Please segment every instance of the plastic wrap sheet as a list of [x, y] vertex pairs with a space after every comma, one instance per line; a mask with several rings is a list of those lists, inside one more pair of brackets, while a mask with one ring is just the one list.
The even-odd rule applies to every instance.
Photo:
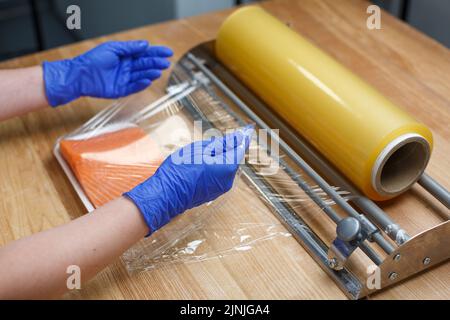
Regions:
[[[243, 254], [259, 245], [278, 237], [290, 237], [291, 235], [284, 227], [269, 215], [262, 218], [259, 214], [235, 214], [231, 208], [232, 204], [230, 200], [236, 192], [241, 192], [246, 188], [238, 181], [232, 191], [221, 201], [209, 204], [208, 211], [204, 211], [198, 219], [187, 227], [177, 221], [158, 231], [159, 235], [151, 239], [142, 241], [129, 250], [123, 256], [128, 272], [133, 273], [175, 264], [184, 264], [195, 263], [213, 259], [226, 259], [229, 255]], [[264, 208], [253, 204], [252, 209], [256, 213], [260, 212]], [[173, 234], [178, 234], [177, 238], [172, 238], [170, 242], [166, 240]], [[233, 217], [226, 216], [232, 213]]]
[[[177, 149], [195, 140], [237, 129], [246, 123], [237, 120], [214, 93], [195, 82], [186, 82], [170, 87], [168, 95], [158, 99], [145, 92], [117, 102], [97, 115], [73, 133], [59, 139], [54, 152], [83, 202], [90, 211], [119, 196], [152, 175], [163, 159]], [[274, 210], [266, 200], [271, 199], [285, 204], [311, 221], [324, 218], [321, 207], [334, 205], [320, 188], [310, 184], [311, 191], [322, 199], [322, 204], [317, 206], [292, 178], [303, 176], [300, 171], [286, 173], [284, 166], [289, 161], [284, 154], [273, 154], [271, 142], [266, 139], [264, 132], [256, 131], [260, 134], [253, 136], [245, 163], [255, 174], [253, 181], [265, 181], [266, 188], [256, 189], [243, 178], [244, 172], [239, 172], [232, 189], [229, 193], [212, 202], [191, 210], [175, 218], [166, 226], [138, 243], [123, 255], [123, 260], [129, 272], [137, 272], [174, 264], [199, 262], [212, 259], [222, 259], [235, 254], [244, 254], [275, 239], [282, 242], [291, 237], [284, 225], [267, 208]], [[345, 197], [351, 197], [344, 191], [338, 191]]]
[[[256, 127], [258, 135], [253, 137], [246, 157], [245, 166], [254, 172], [253, 182], [264, 182], [265, 188], [256, 188], [246, 180], [244, 171], [240, 172], [240, 178], [234, 185], [232, 190], [220, 200], [210, 204], [204, 213], [195, 213], [200, 216], [191, 224], [187, 226], [182, 222], [175, 221], [158, 231], [159, 235], [139, 243], [124, 254], [123, 259], [129, 272], [133, 273], [176, 264], [191, 264], [216, 259], [234, 261], [230, 256], [251, 254], [274, 240], [280, 245], [293, 236], [277, 217], [276, 209], [270, 204], [274, 200], [287, 205], [308, 223], [327, 222], [321, 229], [323, 238], [331, 242], [333, 238], [329, 238], [330, 230], [334, 230], [335, 226], [323, 213], [323, 206], [335, 206], [334, 202], [297, 167], [267, 138], [267, 132]], [[221, 131], [242, 125], [214, 91], [201, 89], [190, 94], [191, 102], [204, 114], [207, 122]], [[308, 184], [310, 191], [322, 200], [318, 205], [299, 185], [295, 178], [300, 178]], [[336, 189], [344, 199], [349, 200], [353, 197], [348, 191]], [[291, 171], [287, 171], [286, 165]], [[307, 225], [303, 227], [309, 230]], [[176, 233], [178, 237], [172, 237]]]
[[[194, 84], [184, 83], [170, 89], [167, 95], [158, 99], [146, 92], [118, 101], [105, 109], [72, 133], [59, 139], [54, 150], [55, 154], [86, 208], [91, 211], [116, 198], [151, 176], [166, 157], [177, 149], [193, 141], [239, 128], [235, 123], [227, 123], [227, 115], [216, 110], [214, 103], [209, 103], [204, 115], [216, 123], [220, 122], [229, 124], [208, 133], [206, 129], [211, 129], [193, 121], [192, 115], [185, 110], [184, 102], [200, 88]], [[191, 210], [173, 220], [170, 224], [147, 239], [143, 240], [123, 256], [129, 270], [133, 271], [151, 268], [158, 262], [184, 261], [183, 254], [192, 258], [191, 253], [200, 251], [203, 258], [219, 255], [223, 251], [231, 251], [233, 247], [242, 246], [235, 251], [245, 250], [245, 245], [250, 246], [256, 242], [266, 240], [278, 235], [287, 235], [286, 231], [280, 226], [271, 222], [260, 222], [244, 219], [236, 221], [233, 225], [215, 230], [214, 223], [204, 222], [215, 212], [228, 200], [226, 195], [212, 202]], [[207, 250], [205, 245], [210, 234], [231, 246]], [[246, 230], [257, 230], [259, 237], [250, 236]], [[180, 249], [181, 242], [195, 239], [185, 244], [185, 249]], [[152, 256], [154, 261], [146, 260], [147, 256]], [[198, 95], [204, 98], [207, 93], [203, 92]], [[239, 234], [239, 241], [235, 243], [235, 239]], [[195, 232], [199, 232], [203, 235], [198, 237]], [[235, 181], [239, 181], [239, 174]], [[201, 228], [208, 225], [208, 229]]]
[[[194, 222], [186, 226], [183, 221], [175, 221], [158, 231], [158, 235], [140, 242], [123, 255], [123, 260], [129, 273], [133, 273], [165, 267], [176, 264], [189, 264], [218, 259], [224, 261], [237, 254], [242, 255], [251, 254], [255, 249], [259, 249], [271, 241], [277, 241], [282, 244], [284, 240], [293, 236], [280, 221], [267, 211], [267, 207], [273, 210], [257, 190], [248, 186], [242, 177], [235, 184], [232, 190], [220, 201], [212, 203], [205, 207], [203, 212], [196, 211], [197, 217], [190, 220]], [[275, 197], [287, 203], [306, 218], [311, 220], [323, 218], [321, 210], [304, 192], [298, 191], [295, 196], [291, 192], [279, 193], [268, 193], [268, 197]], [[255, 197], [260, 201], [252, 201], [236, 210], [233, 200], [239, 197]], [[333, 202], [316, 187], [315, 191], [323, 199], [328, 206], [335, 206]], [[281, 183], [285, 187], [289, 187], [289, 181], [272, 181], [277, 184]], [[341, 192], [342, 196], [347, 197], [348, 192]], [[177, 237], [173, 237], [175, 233]]]

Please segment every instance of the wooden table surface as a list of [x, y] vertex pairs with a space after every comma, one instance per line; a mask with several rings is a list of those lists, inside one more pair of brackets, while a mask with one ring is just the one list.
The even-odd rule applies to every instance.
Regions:
[[[450, 109], [450, 51], [438, 43], [385, 13], [382, 14], [382, 29], [370, 31], [366, 27], [368, 2], [356, 0], [341, 1], [327, 0], [323, 1], [309, 0], [289, 1], [266, 1], [261, 5], [318, 45], [431, 128], [435, 141], [435, 148], [427, 172], [450, 189], [449, 157], [450, 151], [449, 115]], [[297, 299], [326, 298], [345, 299], [344, 295], [293, 238], [276, 237], [250, 250], [223, 258], [194, 263], [168, 265], [132, 276], [128, 274], [122, 261], [118, 260], [77, 292], [67, 295], [66, 298], [134, 299], [181, 298], [278, 298]], [[0, 123], [0, 245], [31, 234], [59, 225], [84, 214], [85, 210], [52, 153], [53, 146], [57, 138], [72, 131], [110, 103], [106, 100], [81, 99], [62, 108], [45, 110]], [[38, 64], [45, 60], [54, 60], [75, 56], [106, 40], [148, 39], [153, 43], [168, 45], [174, 49], [176, 59], [197, 44], [214, 38], [221, 23], [233, 10], [227, 10], [196, 17], [152, 25], [11, 60], [0, 64], [0, 68], [16, 68]], [[383, 208], [402, 224], [409, 233], [415, 234], [450, 217], [447, 211], [418, 186], [414, 186], [409, 192], [395, 200], [383, 204]], [[450, 264], [448, 262], [376, 295], [372, 298], [450, 299]], [[227, 211], [218, 218], [220, 224], [227, 225], [236, 214], [245, 217], [247, 213], [255, 221], [276, 221], [268, 209], [253, 210], [247, 205], [249, 201], [259, 205], [257, 196], [251, 201], [249, 194], [233, 195], [236, 199], [220, 210]], [[156, 94], [162, 94], [167, 78], [167, 72], [165, 77], [151, 88]]]

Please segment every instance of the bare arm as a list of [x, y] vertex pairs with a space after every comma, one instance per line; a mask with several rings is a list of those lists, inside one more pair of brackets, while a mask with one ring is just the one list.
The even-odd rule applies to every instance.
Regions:
[[[12, 242], [0, 249], [0, 298], [44, 298], [57, 296], [67, 290], [67, 267], [73, 265], [80, 267], [82, 281], [87, 281], [113, 261], [128, 248], [146, 235], [149, 229], [140, 211], [133, 202], [122, 197], [89, 214], [59, 227]], [[83, 96], [106, 98], [117, 98], [135, 93], [146, 88], [155, 80], [160, 77], [162, 71], [170, 66], [168, 59], [173, 53], [169, 48], [160, 46], [150, 46], [147, 41], [106, 42], [77, 58], [52, 62], [44, 62], [43, 66], [8, 70], [0, 70], [0, 121], [43, 108], [49, 105], [56, 106], [65, 104]]]
[[121, 197], [96, 210], [92, 213], [83, 216], [66, 224], [13, 242], [0, 249], [0, 299], [11, 298], [15, 299], [30, 298], [38, 299], [55, 297], [67, 291], [67, 267], [71, 265], [79, 266], [81, 273], [81, 279], [84, 283], [120, 256], [123, 252], [145, 236], [149, 230], [141, 214], [135, 205], [128, 199]]
[[0, 114], [0, 121], [17, 116], [46, 107], [48, 104], [45, 93], [43, 75], [43, 71], [41, 66], [35, 66], [33, 67], [7, 70], [0, 70], [0, 95], [1, 99]]

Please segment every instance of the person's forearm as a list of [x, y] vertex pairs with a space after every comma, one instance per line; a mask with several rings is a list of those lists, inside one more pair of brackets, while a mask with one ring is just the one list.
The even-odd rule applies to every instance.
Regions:
[[129, 200], [122, 197], [93, 212], [62, 226], [27, 237], [13, 242], [0, 249], [0, 298], [49, 298], [58, 296], [67, 290], [67, 280], [69, 276], [66, 269], [72, 265], [80, 267], [82, 283], [87, 281], [122, 254], [126, 250], [148, 233], [149, 229], [136, 206]]
[[41, 66], [35, 66], [34, 67], [6, 70], [0, 70], [0, 121], [17, 116], [46, 107], [48, 104], [45, 92], [43, 76], [43, 71]]

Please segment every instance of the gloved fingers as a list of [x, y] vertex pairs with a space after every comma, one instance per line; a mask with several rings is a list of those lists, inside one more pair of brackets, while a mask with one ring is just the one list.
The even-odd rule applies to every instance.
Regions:
[[223, 151], [231, 150], [235, 148], [243, 143], [244, 136], [243, 136], [242, 132], [238, 131], [235, 131], [235, 132], [225, 135], [223, 139]]
[[215, 138], [211, 142], [206, 144], [203, 152], [203, 156], [206, 160], [205, 162], [210, 164], [214, 163], [221, 164], [234, 165], [233, 168], [236, 168], [242, 161], [250, 143], [251, 137], [253, 133], [253, 127], [251, 126], [237, 130], [232, 133], [228, 134], [223, 137]]
[[208, 140], [205, 140], [203, 144], [204, 147], [203, 152], [204, 156], [209, 157], [217, 157], [223, 154], [226, 150], [230, 150], [241, 144], [243, 139], [243, 135], [238, 131], [233, 132], [222, 137], [214, 137]]
[[180, 149], [176, 152], [176, 156], [179, 157], [190, 160], [190, 163], [201, 164], [232, 164], [236, 165], [240, 164], [249, 146], [254, 129], [252, 125], [239, 129], [231, 133], [221, 137], [213, 137], [192, 143]]
[[166, 58], [150, 57], [141, 57], [133, 60], [131, 69], [132, 71], [136, 71], [150, 69], [159, 69], [161, 70], [166, 69], [170, 67], [170, 63]]
[[247, 149], [246, 148], [244, 144], [240, 144], [242, 145], [238, 145], [235, 149], [231, 150], [227, 150], [225, 156], [228, 162], [232, 161], [237, 164], [240, 164], [243, 160]]
[[235, 147], [232, 149], [228, 149], [224, 152], [226, 163], [240, 164], [243, 160], [246, 153], [249, 147], [254, 131], [254, 125], [249, 125], [236, 131], [239, 134], [235, 137], [238, 137], [238, 140], [236, 140]]
[[252, 124], [250, 124], [238, 130], [240, 130], [243, 136], [244, 140], [244, 145], [246, 151], [248, 149], [252, 139], [252, 137], [255, 131], [255, 126]]
[[207, 140], [207, 144], [211, 150], [213, 149], [221, 153], [235, 148], [241, 145], [243, 146], [244, 150], [248, 149], [252, 136], [254, 132], [254, 125], [248, 125], [238, 129], [233, 132], [226, 135], [222, 137], [215, 137], [211, 140]]
[[138, 55], [144, 53], [148, 49], [149, 45], [148, 41], [144, 40], [136, 40], [134, 41], [114, 41], [107, 43], [108, 47], [119, 56], [121, 57], [125, 57]]
[[141, 91], [151, 85], [152, 81], [149, 79], [142, 79], [135, 82], [132, 82], [126, 86], [126, 95], [132, 94], [137, 92]]
[[153, 57], [168, 58], [173, 56], [173, 52], [172, 49], [169, 48], [164, 46], [150, 46], [140, 55], [143, 57]]
[[135, 82], [139, 80], [144, 79], [155, 80], [161, 77], [161, 72], [160, 70], [150, 69], [151, 70], [138, 71], [132, 72], [131, 75], [131, 82]]
[[223, 151], [235, 148], [242, 145], [245, 151], [246, 150], [247, 150], [249, 146], [252, 136], [254, 132], [254, 125], [248, 125], [246, 126], [238, 129], [234, 131], [234, 132], [227, 135], [223, 138], [224, 146]]

